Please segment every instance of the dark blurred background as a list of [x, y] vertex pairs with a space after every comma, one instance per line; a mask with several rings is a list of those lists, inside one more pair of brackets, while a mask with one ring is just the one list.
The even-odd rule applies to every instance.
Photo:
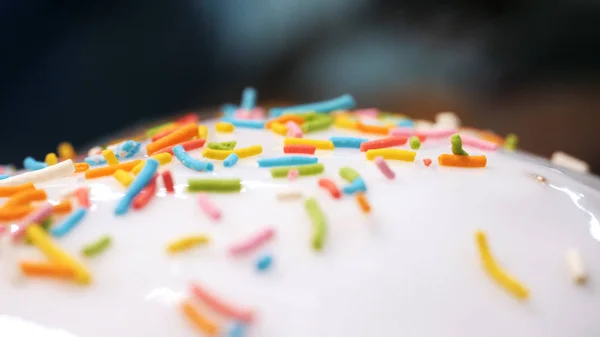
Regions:
[[600, 149], [595, 138], [600, 119], [600, 50], [600, 6], [598, 1], [489, 1], [316, 0], [146, 0], [142, 1], [4, 0], [0, 4], [0, 128], [0, 163], [20, 163], [29, 154], [40, 160], [61, 141], [68, 140], [77, 147], [145, 119], [156, 119], [179, 111], [218, 106], [226, 101], [238, 102], [242, 88], [250, 84], [258, 89], [260, 102], [300, 102], [322, 99], [348, 92], [354, 94], [362, 108], [374, 106], [430, 120], [439, 111], [456, 111], [466, 125], [502, 133], [515, 132], [520, 136], [522, 148], [546, 156], [559, 149], [588, 161], [595, 172], [600, 172]]

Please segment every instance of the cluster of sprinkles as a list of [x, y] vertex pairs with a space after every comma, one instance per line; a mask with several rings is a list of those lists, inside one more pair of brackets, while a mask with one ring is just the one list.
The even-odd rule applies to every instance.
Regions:
[[[259, 143], [238, 148], [238, 141], [207, 142], [208, 126], [198, 124], [198, 115], [189, 114], [177, 120], [148, 129], [141, 137], [116, 141], [105, 147], [95, 146], [87, 152], [87, 156], [78, 156], [69, 143], [60, 143], [56, 153], [48, 153], [43, 162], [27, 156], [22, 163], [26, 172], [19, 173], [8, 167], [0, 167], [0, 198], [8, 198], [0, 207], [0, 220], [17, 222], [13, 227], [0, 226], [0, 237], [10, 239], [10, 244], [32, 243], [46, 257], [48, 261], [18, 261], [17, 265], [22, 274], [31, 277], [48, 277], [86, 284], [92, 282], [92, 274], [80, 259], [63, 249], [56, 240], [68, 235], [84, 222], [92, 205], [89, 185], [84, 185], [61, 193], [61, 201], [56, 204], [48, 202], [46, 192], [34, 185], [79, 174], [87, 181], [111, 176], [123, 187], [124, 193], [114, 208], [115, 216], [126, 216], [130, 209], [140, 211], [153, 201], [161, 181], [167, 194], [175, 194], [175, 182], [171, 170], [160, 168], [176, 159], [182, 165], [193, 172], [212, 172], [221, 169], [214, 161], [222, 161], [223, 169], [232, 168], [241, 160], [254, 162], [258, 168], [268, 168], [271, 178], [286, 178], [292, 181], [305, 176], [319, 176], [325, 173], [325, 166], [319, 160], [317, 151], [332, 151], [339, 149], [365, 153], [365, 162], [371, 161], [386, 180], [395, 180], [399, 174], [393, 170], [395, 160], [413, 165], [424, 142], [443, 139], [449, 143], [451, 153], [439, 154], [438, 166], [466, 168], [484, 168], [487, 164], [486, 155], [470, 155], [462, 145], [481, 151], [516, 150], [518, 137], [511, 133], [505, 139], [490, 132], [463, 132], [455, 115], [447, 112], [438, 114], [434, 128], [417, 129], [411, 119], [371, 109], [348, 111], [356, 106], [353, 96], [345, 95], [325, 101], [289, 107], [277, 107], [267, 110], [256, 106], [257, 91], [249, 87], [243, 91], [241, 105], [226, 104], [222, 107], [223, 117], [214, 127], [217, 133], [235, 133], [236, 128], [268, 130], [283, 137], [282, 156], [253, 158], [262, 154], [263, 148]], [[228, 337], [242, 336], [255, 319], [254, 312], [229, 303], [199, 284], [191, 284], [189, 297], [181, 303], [181, 309], [192, 324], [210, 336], [223, 331], [223, 326], [207, 317], [197, 304], [231, 321]], [[227, 208], [211, 199], [211, 193], [240, 193], [244, 187], [240, 178], [204, 178], [192, 177], [187, 180], [186, 193], [195, 193], [199, 209], [213, 222], [219, 222]], [[353, 167], [342, 166], [337, 174], [346, 183], [339, 186], [332, 177], [318, 177], [318, 189], [336, 200], [352, 197], [361, 211], [367, 216], [374, 211], [368, 198], [367, 183]], [[253, 257], [256, 271], [265, 272], [272, 268], [276, 256], [263, 248], [276, 237], [277, 228], [269, 225], [252, 234], [231, 242], [226, 251], [232, 258]], [[277, 200], [291, 202], [304, 199], [304, 208], [311, 226], [311, 234], [307, 241], [314, 251], [323, 251], [327, 241], [328, 225], [326, 210], [320, 206], [316, 196], [306, 196], [299, 191], [288, 190], [277, 194]], [[529, 290], [497, 264], [490, 251], [485, 233], [477, 230], [475, 240], [483, 268], [493, 280], [519, 299], [527, 299]], [[178, 254], [210, 244], [212, 239], [208, 234], [194, 233], [174, 239], [166, 244], [167, 254]], [[108, 251], [114, 243], [111, 235], [103, 235], [81, 247], [81, 255], [87, 259], [96, 257]], [[574, 281], [583, 285], [587, 276], [579, 251], [575, 247], [566, 253], [566, 261]], [[589, 171], [588, 164], [559, 151], [551, 160], [557, 165], [581, 172]], [[314, 139], [309, 137], [313, 132], [337, 128], [359, 133], [364, 137], [336, 136], [325, 139]], [[433, 160], [422, 157], [423, 167], [431, 167]], [[201, 148], [201, 158], [190, 152]], [[534, 175], [539, 182], [546, 183], [546, 178]], [[367, 122], [377, 118], [385, 124]], [[411, 149], [397, 148], [408, 145]], [[379, 137], [373, 140], [365, 136]]]

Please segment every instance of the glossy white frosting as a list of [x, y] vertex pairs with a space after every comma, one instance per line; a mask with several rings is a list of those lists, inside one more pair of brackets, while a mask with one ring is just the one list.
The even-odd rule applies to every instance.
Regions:
[[[272, 179], [268, 169], [258, 168], [255, 157], [241, 159], [234, 168], [225, 168], [216, 160], [214, 172], [194, 173], [176, 160], [160, 168], [172, 170], [177, 193], [168, 196], [162, 186], [156, 198], [142, 211], [131, 211], [119, 218], [112, 213], [124, 189], [112, 176], [86, 181], [82, 174], [38, 185], [47, 191], [52, 201], [58, 202], [60, 191], [76, 185], [89, 184], [93, 203], [91, 211], [78, 227], [57, 242], [84, 262], [93, 275], [93, 284], [84, 287], [68, 281], [13, 277], [19, 260], [44, 260], [43, 256], [32, 246], [0, 247], [0, 336], [104, 337], [111, 336], [179, 337], [204, 335], [187, 320], [177, 304], [189, 294], [189, 282], [197, 282], [235, 304], [255, 310], [257, 318], [247, 336], [260, 337], [467, 336], [532, 337], [597, 336], [600, 330], [599, 305], [600, 266], [596, 258], [600, 253], [599, 192], [588, 186], [599, 182], [589, 175], [585, 185], [542, 160], [522, 153], [487, 152], [488, 166], [482, 170], [438, 167], [437, 155], [451, 152], [448, 140], [423, 142], [415, 163], [387, 161], [397, 176], [390, 182], [356, 149], [340, 149], [316, 152], [326, 171], [318, 177], [301, 177], [292, 182], [285, 179]], [[234, 177], [243, 179], [242, 193], [209, 195], [223, 214], [221, 221], [212, 221], [198, 208], [196, 196], [185, 191], [188, 177]], [[485, 230], [496, 261], [530, 289], [530, 299], [521, 303], [484, 273], [474, 241], [474, 230]], [[366, 181], [372, 214], [363, 214], [352, 196], [336, 200], [316, 184], [319, 177], [333, 178], [340, 188], [346, 183], [337, 174], [340, 166], [354, 167]], [[282, 156], [283, 137], [266, 130], [237, 129], [231, 134], [215, 133], [213, 120], [209, 125], [209, 141], [238, 140], [238, 148], [258, 144], [263, 145], [262, 157]], [[318, 200], [327, 217], [327, 236], [323, 252], [315, 252], [310, 245], [311, 225], [302, 201], [278, 201], [276, 194], [286, 191], [299, 191]], [[257, 252], [241, 259], [229, 256], [228, 247], [271, 224], [278, 230], [274, 238]], [[177, 255], [166, 254], [165, 244], [187, 234], [208, 234], [213, 242]], [[568, 248], [578, 248], [590, 278], [585, 286], [576, 286], [570, 277], [565, 258]], [[80, 254], [82, 246], [105, 234], [112, 235], [113, 245], [99, 257], [87, 259]], [[273, 253], [274, 263], [269, 271], [257, 272], [254, 261], [263, 251]], [[308, 135], [312, 138], [326, 139], [333, 135], [366, 136], [336, 128]], [[230, 322], [208, 310], [201, 310], [220, 323], [224, 336]], [[471, 155], [484, 153], [474, 148], [465, 147]], [[547, 184], [541, 183], [531, 175], [545, 176]], [[430, 158], [434, 163], [426, 168], [421, 159]], [[201, 159], [201, 149], [189, 153]]]

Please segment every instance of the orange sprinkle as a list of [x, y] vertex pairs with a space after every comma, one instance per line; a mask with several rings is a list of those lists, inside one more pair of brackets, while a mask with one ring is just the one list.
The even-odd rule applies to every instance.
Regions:
[[87, 163], [84, 162], [80, 163], [76, 163], [74, 164], [75, 168], [75, 173], [83, 172], [88, 170], [90, 167], [91, 166]]
[[181, 307], [186, 315], [194, 324], [197, 327], [202, 331], [211, 336], [215, 336], [218, 332], [218, 328], [217, 324], [199, 313], [193, 306], [189, 300], [187, 300], [182, 303]]
[[166, 136], [146, 146], [147, 154], [150, 155], [159, 150], [168, 146], [176, 144], [185, 141], [189, 140], [198, 135], [198, 124], [187, 124]]
[[153, 142], [158, 140], [172, 133], [182, 127], [181, 126], [180, 124], [174, 123], [163, 128], [158, 132], [154, 135], [153, 135], [151, 139]]
[[270, 120], [266, 122], [265, 127], [266, 128], [270, 128], [270, 126], [274, 123], [280, 123], [285, 125], [287, 122], [292, 121], [299, 125], [301, 125], [305, 122], [304, 117], [298, 115], [290, 114], [286, 114], [288, 115], [283, 115], [279, 117]]
[[140, 159], [126, 162], [116, 165], [92, 169], [85, 171], [85, 178], [90, 179], [102, 177], [112, 175], [116, 170], [121, 169], [128, 172], [132, 170], [134, 166], [135, 166], [142, 161]]
[[449, 154], [443, 154], [438, 157], [438, 162], [440, 166], [448, 166], [459, 167], [474, 168], [485, 167], [487, 162], [485, 155], [478, 156], [455, 155]]
[[490, 131], [480, 131], [478, 134], [479, 138], [496, 144], [500, 146], [504, 145], [504, 138]]
[[365, 193], [359, 192], [357, 193], [356, 194], [356, 199], [362, 211], [367, 214], [370, 213], [371, 208], [369, 203], [364, 194]]
[[63, 200], [58, 204], [53, 206], [53, 211], [52, 209], [53, 214], [61, 214], [68, 213], [72, 211], [72, 206], [71, 202], [67, 200]]
[[13, 186], [1, 186], [0, 189], [0, 197], [9, 197], [21, 191], [29, 189], [35, 189], [35, 187], [33, 183], [27, 183], [25, 184]]
[[43, 262], [38, 262], [20, 261], [20, 268], [23, 273], [28, 276], [48, 277], [57, 278], [64, 278], [68, 279], [73, 278], [74, 274], [72, 270], [66, 266], [55, 264]]
[[11, 221], [20, 219], [27, 215], [33, 211], [32, 207], [28, 205], [24, 206], [16, 206], [9, 208], [0, 208], [0, 221]]
[[388, 135], [389, 133], [389, 128], [385, 126], [371, 125], [366, 125], [362, 123], [358, 120], [356, 123], [356, 128], [360, 131], [367, 133], [373, 134]]
[[20, 206], [27, 205], [34, 201], [42, 201], [47, 199], [47, 195], [44, 190], [30, 189], [26, 189], [15, 194], [9, 199], [5, 202], [2, 208], [7, 209], [11, 208], [15, 206]]

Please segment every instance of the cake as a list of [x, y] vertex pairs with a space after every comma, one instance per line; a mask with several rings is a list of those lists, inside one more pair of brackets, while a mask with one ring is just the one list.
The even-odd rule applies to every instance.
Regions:
[[[151, 130], [146, 136], [83, 153], [85, 158], [75, 159], [65, 144], [57, 157], [49, 155], [45, 162], [28, 159], [29, 172], [14, 172], [0, 183], [4, 230], [0, 256], [0, 336], [104, 337], [109, 336], [253, 336], [257, 337], [376, 336], [598, 336], [600, 325], [597, 312], [600, 296], [595, 290], [600, 270], [592, 258], [600, 253], [600, 226], [596, 216], [599, 193], [568, 170], [559, 169], [545, 160], [517, 150], [504, 148], [501, 136], [461, 126], [455, 114], [441, 113], [435, 122], [418, 121], [373, 109], [356, 110], [351, 96], [293, 109], [275, 108], [266, 113], [255, 106], [256, 92], [246, 89], [241, 106], [224, 105], [224, 116], [197, 121], [194, 114]], [[30, 193], [25, 206], [9, 202], [19, 193], [9, 189], [34, 181], [37, 194]], [[155, 157], [161, 147], [197, 140], [193, 146], [171, 148], [172, 156]], [[122, 171], [98, 177], [94, 172], [117, 162]], [[394, 151], [367, 151], [372, 146]], [[155, 151], [153, 160], [145, 150]]]

